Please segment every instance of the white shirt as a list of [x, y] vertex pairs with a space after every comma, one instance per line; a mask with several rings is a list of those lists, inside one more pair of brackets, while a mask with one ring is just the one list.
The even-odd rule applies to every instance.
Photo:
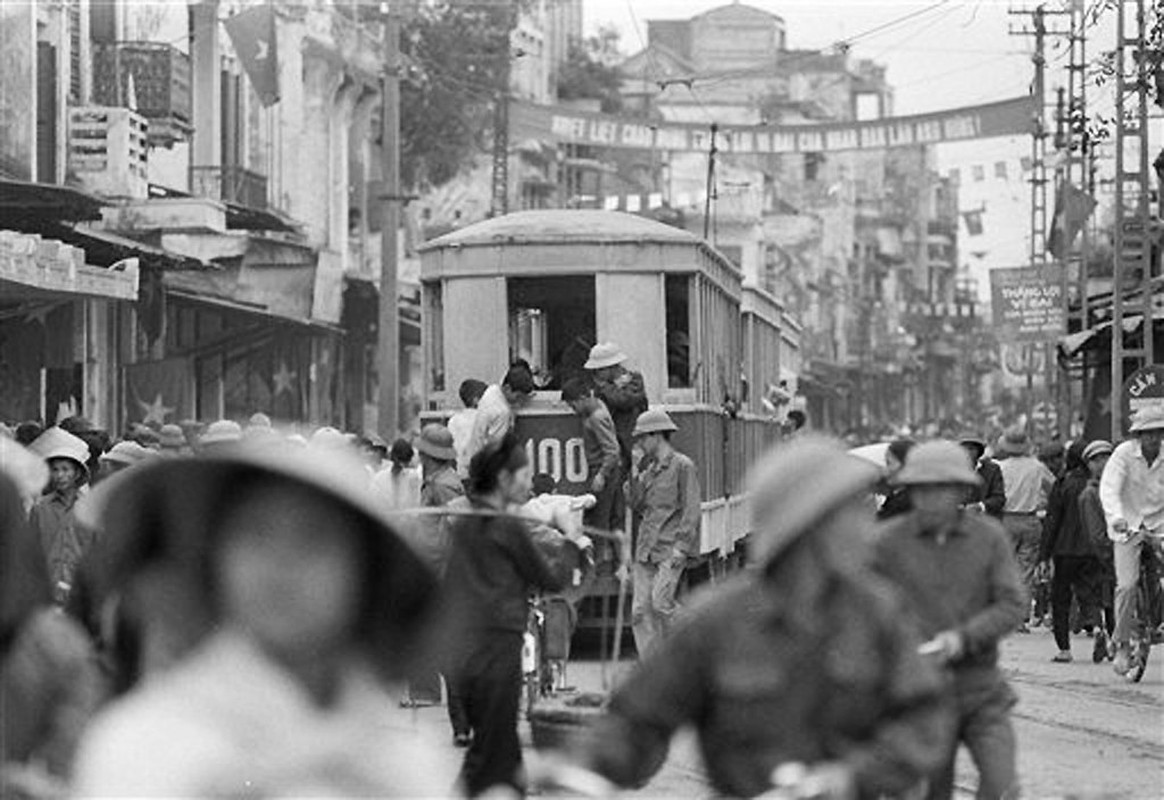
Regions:
[[466, 408], [456, 413], [449, 419], [447, 427], [453, 437], [454, 447], [457, 454], [457, 467], [458, 473], [462, 478], [467, 477], [470, 456], [468, 451], [477, 415], [477, 408]]
[[478, 404], [477, 413], [467, 452], [468, 460], [489, 445], [498, 443], [513, 429], [515, 422], [514, 414], [499, 385], [490, 385], [485, 391]]
[[85, 735], [78, 755], [72, 797], [344, 797], [367, 796], [424, 797], [449, 796], [455, 778], [434, 759], [436, 749], [367, 670], [354, 666], [344, 674], [334, 706], [320, 709], [290, 675], [264, 655], [243, 635], [228, 630], [211, 637], [182, 664], [157, 675], [98, 715]]
[[[1154, 532], [1164, 530], [1164, 449], [1152, 465], [1148, 464], [1138, 440], [1129, 440], [1116, 447], [1104, 469], [1099, 488], [1100, 498], [1108, 524], [1109, 539], [1119, 542], [1125, 541], [1143, 526]], [[1113, 531], [1116, 520], [1127, 522], [1129, 533], [1120, 535]]]

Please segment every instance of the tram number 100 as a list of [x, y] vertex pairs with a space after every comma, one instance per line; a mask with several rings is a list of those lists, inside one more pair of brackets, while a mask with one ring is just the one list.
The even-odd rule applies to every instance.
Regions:
[[526, 452], [535, 473], [547, 473], [559, 484], [586, 484], [588, 472], [582, 438], [574, 437], [564, 441], [554, 438], [546, 438], [536, 441], [531, 439], [526, 442]]

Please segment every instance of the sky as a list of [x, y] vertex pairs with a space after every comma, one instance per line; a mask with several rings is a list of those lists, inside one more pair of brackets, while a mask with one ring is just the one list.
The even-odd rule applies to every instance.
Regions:
[[[783, 17], [790, 49], [824, 49], [841, 40], [853, 39], [851, 52], [854, 58], [868, 58], [887, 66], [887, 79], [895, 91], [895, 115], [922, 113], [1027, 95], [1033, 76], [1033, 38], [1008, 33], [1029, 26], [1029, 17], [1010, 14], [1009, 9], [1035, 7], [1031, 0], [785, 0], [751, 0], [748, 4]], [[1023, 136], [941, 145], [938, 149], [938, 166], [943, 175], [956, 168], [962, 176], [959, 195], [961, 211], [983, 210], [984, 232], [972, 237], [963, 223], [960, 233], [960, 260], [979, 281], [979, 294], [989, 293], [989, 269], [1023, 264], [1028, 258], [1030, 189], [1018, 160], [1030, 154], [1031, 139]], [[645, 45], [648, 19], [686, 19], [732, 0], [584, 0], [584, 23], [588, 33], [610, 24], [621, 33], [621, 48], [629, 55]], [[1048, 91], [1065, 81], [1066, 50], [1054, 39], [1048, 40]], [[1105, 46], [1110, 34], [1102, 24], [1088, 48], [1091, 53]], [[1065, 0], [1045, 0], [1048, 9], [1066, 5]]]

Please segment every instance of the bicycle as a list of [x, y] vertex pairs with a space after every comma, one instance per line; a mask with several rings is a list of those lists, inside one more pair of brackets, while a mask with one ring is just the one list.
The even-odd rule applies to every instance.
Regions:
[[1144, 544], [1140, 553], [1141, 566], [1134, 604], [1135, 621], [1130, 642], [1131, 654], [1129, 669], [1125, 676], [1129, 682], [1138, 683], [1145, 673], [1152, 645], [1164, 644], [1164, 554], [1164, 533], [1155, 533], [1143, 528]]

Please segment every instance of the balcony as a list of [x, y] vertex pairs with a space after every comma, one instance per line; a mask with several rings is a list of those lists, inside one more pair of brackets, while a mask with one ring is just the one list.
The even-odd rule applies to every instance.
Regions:
[[267, 177], [238, 166], [195, 166], [190, 168], [190, 191], [192, 195], [208, 198], [260, 210], [267, 208]]
[[152, 146], [171, 147], [175, 142], [188, 140], [192, 130], [191, 58], [169, 44], [149, 42], [118, 42], [94, 45], [93, 60], [93, 92], [95, 104], [122, 107], [129, 106], [131, 85], [138, 112], [149, 121], [149, 141]]

